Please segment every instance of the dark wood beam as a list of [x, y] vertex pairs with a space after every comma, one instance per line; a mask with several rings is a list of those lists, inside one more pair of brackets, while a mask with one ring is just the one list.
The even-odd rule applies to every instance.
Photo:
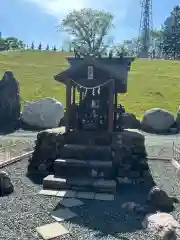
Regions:
[[117, 117], [117, 102], [118, 98], [117, 100], [118, 96], [118, 94], [119, 93], [115, 92], [114, 97], [114, 111], [115, 109], [114, 114], [114, 130], [116, 129], [116, 125], [117, 119], [116, 121]]
[[76, 86], [73, 86], [73, 99], [72, 103], [75, 104], [76, 100]]
[[108, 109], [109, 107], [108, 118], [108, 130], [109, 132], [113, 132], [114, 128], [114, 123], [113, 125], [114, 119], [113, 121], [114, 109], [114, 92], [115, 84], [113, 79], [110, 83], [109, 92], [109, 104]]
[[66, 120], [65, 129], [67, 133], [70, 129], [70, 125], [71, 111], [71, 80], [69, 80], [67, 81], [66, 90]]

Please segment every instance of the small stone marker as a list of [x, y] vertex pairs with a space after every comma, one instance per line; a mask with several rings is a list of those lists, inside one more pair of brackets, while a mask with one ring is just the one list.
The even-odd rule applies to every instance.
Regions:
[[83, 202], [75, 198], [65, 198], [67, 199], [62, 199], [59, 203], [65, 207], [71, 207], [80, 206], [84, 204]]
[[51, 215], [56, 221], [61, 222], [65, 220], [68, 220], [77, 216], [77, 214], [76, 214], [68, 209], [69, 208], [64, 208], [66, 209], [59, 209], [51, 212]]
[[58, 191], [54, 190], [49, 190], [43, 189], [37, 194], [42, 195], [53, 196], [57, 196]]
[[76, 197], [82, 199], [93, 200], [95, 196], [95, 193], [93, 192], [77, 192]]
[[56, 237], [63, 236], [61, 235], [67, 234], [70, 232], [59, 223], [56, 222], [56, 223], [47, 224], [36, 228], [37, 232], [41, 235], [44, 240], [48, 240], [52, 239]]
[[58, 191], [57, 196], [58, 197], [70, 198], [74, 198], [76, 194], [76, 191], [68, 190], [67, 191], [61, 190], [62, 191]]

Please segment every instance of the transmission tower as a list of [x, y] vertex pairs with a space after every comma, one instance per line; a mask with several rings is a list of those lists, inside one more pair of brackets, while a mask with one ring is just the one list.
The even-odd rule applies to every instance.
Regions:
[[152, 45], [152, 32], [153, 28], [152, 11], [152, 0], [141, 0], [140, 5], [141, 3], [141, 17], [140, 22], [139, 37], [138, 52], [138, 57], [143, 58], [148, 58], [149, 56], [149, 51]]

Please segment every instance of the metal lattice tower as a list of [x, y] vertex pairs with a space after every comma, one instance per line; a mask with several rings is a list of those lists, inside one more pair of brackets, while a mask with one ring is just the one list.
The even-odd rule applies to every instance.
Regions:
[[152, 0], [141, 0], [140, 5], [141, 3], [141, 18], [140, 23], [139, 36], [140, 42], [138, 45], [138, 56], [141, 58], [148, 58], [149, 54], [149, 51], [152, 45], [152, 32], [153, 28], [152, 11]]

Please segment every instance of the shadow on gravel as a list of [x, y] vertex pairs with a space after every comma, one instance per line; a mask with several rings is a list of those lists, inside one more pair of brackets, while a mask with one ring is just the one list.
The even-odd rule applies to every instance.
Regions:
[[43, 180], [44, 176], [31, 173], [27, 173], [29, 174], [26, 174], [26, 178], [27, 176], [31, 182], [32, 181], [34, 184], [41, 185], [43, 184]]
[[46, 129], [42, 128], [36, 127], [33, 127], [28, 125], [24, 123], [17, 123], [16, 125], [12, 125], [8, 124], [2, 126], [1, 124], [0, 129], [0, 135], [4, 135], [11, 134], [15, 132], [18, 132], [20, 130], [30, 132], [38, 132]]
[[34, 125], [34, 127], [27, 124], [23, 122], [22, 121], [20, 127], [22, 130], [34, 132], [38, 132], [43, 130], [47, 130], [45, 128], [35, 127]]
[[5, 124], [7, 125], [1, 125], [0, 130], [0, 135], [5, 135], [13, 133], [19, 129], [19, 126], [13, 126], [9, 124]]
[[[124, 237], [124, 233], [130, 235], [135, 232], [142, 231], [141, 221], [143, 220], [143, 215], [137, 215], [137, 213], [131, 212], [131, 213], [122, 208], [122, 204], [129, 202], [134, 202], [138, 204], [145, 205], [149, 191], [155, 183], [153, 182], [149, 184], [137, 185], [124, 185], [120, 187], [119, 192], [114, 201], [100, 201], [96, 200], [94, 201], [90, 201], [84, 200], [84, 205], [74, 208], [70, 209], [79, 216], [68, 221], [72, 224], [78, 225], [83, 227], [84, 229], [88, 229], [96, 232], [95, 237], [99, 239], [106, 236], [110, 235], [119, 239], [128, 240], [129, 238]], [[56, 209], [62, 207], [57, 204]]]

